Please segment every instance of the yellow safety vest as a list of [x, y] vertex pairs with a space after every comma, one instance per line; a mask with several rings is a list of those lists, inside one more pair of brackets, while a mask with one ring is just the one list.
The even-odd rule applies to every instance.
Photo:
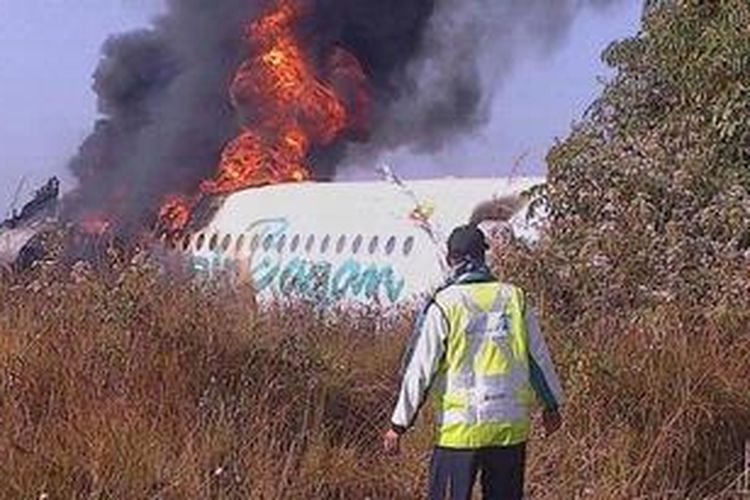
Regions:
[[448, 325], [446, 352], [432, 385], [436, 422], [436, 444], [441, 447], [472, 449], [495, 446], [509, 446], [525, 442], [531, 429], [529, 411], [533, 398], [529, 374], [528, 343], [523, 292], [517, 287], [496, 282], [483, 282], [470, 284], [454, 285], [438, 293], [435, 300], [445, 314]]

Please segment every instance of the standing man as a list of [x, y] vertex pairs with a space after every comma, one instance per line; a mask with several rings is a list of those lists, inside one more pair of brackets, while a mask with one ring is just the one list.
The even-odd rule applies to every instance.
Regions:
[[548, 436], [558, 430], [562, 422], [559, 412], [562, 401], [562, 392], [549, 352], [541, 334], [535, 315], [527, 306], [523, 291], [515, 286], [499, 282], [486, 266], [485, 255], [488, 247], [483, 234], [476, 226], [461, 226], [453, 231], [448, 242], [448, 258], [453, 274], [449, 284], [435, 295], [423, 313], [406, 356], [402, 383], [390, 428], [384, 436], [384, 447], [388, 453], [398, 453], [401, 437], [413, 423], [430, 390], [434, 398], [435, 420], [435, 445], [430, 474], [429, 500], [443, 500], [448, 492], [453, 500], [470, 500], [476, 476], [480, 473], [484, 499], [519, 499], [523, 496], [526, 442], [531, 428], [530, 411], [534, 392], [544, 406], [543, 423]]

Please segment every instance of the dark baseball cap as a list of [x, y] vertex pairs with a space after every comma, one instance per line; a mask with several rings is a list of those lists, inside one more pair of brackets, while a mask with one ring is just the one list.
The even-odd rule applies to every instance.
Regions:
[[489, 248], [483, 232], [475, 225], [466, 225], [455, 228], [452, 232], [448, 240], [448, 252], [450, 256], [455, 257], [471, 256], [476, 257], [482, 257]]

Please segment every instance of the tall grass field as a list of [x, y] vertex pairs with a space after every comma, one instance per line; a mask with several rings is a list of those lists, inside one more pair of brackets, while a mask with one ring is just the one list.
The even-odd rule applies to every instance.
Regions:
[[[22, 276], [6, 275], [0, 285], [0, 498], [93, 499], [279, 498], [406, 499], [423, 498], [431, 443], [429, 410], [406, 438], [402, 455], [390, 458], [381, 452], [380, 436], [388, 421], [398, 382], [399, 359], [413, 322], [408, 311], [385, 320], [376, 312], [360, 311], [325, 315], [306, 305], [256, 306], [251, 291], [166, 277], [145, 262], [106, 265], [102, 267], [42, 265]], [[535, 434], [531, 442], [527, 490], [530, 498], [741, 498], [743, 446], [750, 437], [750, 340], [747, 334], [747, 311], [725, 311], [695, 327], [682, 321], [682, 311], [666, 306], [624, 323], [614, 316], [573, 332], [544, 312], [547, 334], [567, 392], [564, 430], [548, 439]]]

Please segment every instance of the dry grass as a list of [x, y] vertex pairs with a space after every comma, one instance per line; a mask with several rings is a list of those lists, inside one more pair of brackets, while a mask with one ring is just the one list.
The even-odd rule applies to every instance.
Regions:
[[[393, 319], [385, 330], [376, 314], [358, 313], [323, 318], [304, 306], [257, 311], [247, 290], [196, 289], [187, 282], [167, 280], [143, 265], [108, 268], [106, 272], [38, 270], [32, 275], [0, 281], [0, 491], [5, 498], [421, 498], [429, 455], [430, 431], [425, 417], [407, 440], [403, 456], [391, 460], [380, 453], [380, 435], [390, 410], [400, 352], [411, 320], [407, 317]], [[569, 397], [566, 429], [550, 440], [533, 439], [528, 491], [535, 498], [630, 498], [647, 495], [710, 496], [725, 490], [740, 472], [741, 446], [750, 436], [750, 341], [747, 334], [747, 313], [735, 310], [717, 311], [698, 327], [682, 324], [681, 312], [665, 307], [632, 321], [591, 324], [574, 333], [550, 320], [547, 326]], [[605, 328], [607, 335], [587, 335]]]

